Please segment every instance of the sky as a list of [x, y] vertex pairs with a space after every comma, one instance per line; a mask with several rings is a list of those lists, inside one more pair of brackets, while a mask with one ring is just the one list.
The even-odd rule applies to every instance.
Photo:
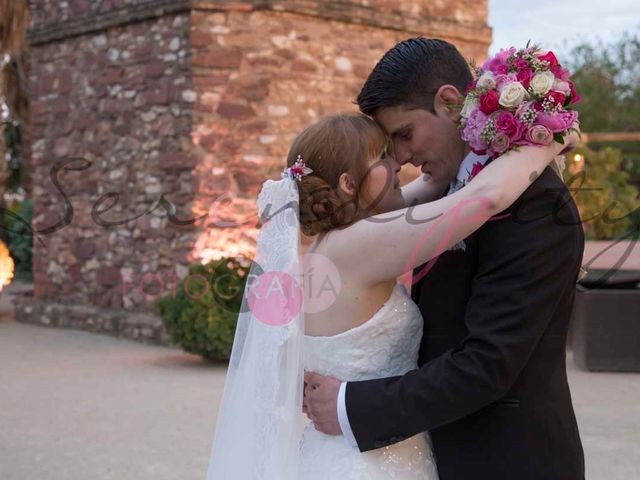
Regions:
[[545, 49], [555, 51], [560, 57], [570, 51], [571, 47], [584, 41], [594, 41], [599, 40], [607, 43], [618, 38], [622, 31], [640, 31], [640, 0], [527, 0], [489, 0], [489, 24], [493, 29], [493, 43], [490, 49], [490, 54], [494, 54], [501, 48], [507, 48], [511, 46], [522, 47], [530, 39]]

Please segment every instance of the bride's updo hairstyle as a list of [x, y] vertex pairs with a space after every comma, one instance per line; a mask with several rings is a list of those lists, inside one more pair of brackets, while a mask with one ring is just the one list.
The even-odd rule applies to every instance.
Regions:
[[[299, 194], [301, 230], [307, 237], [325, 233], [333, 229], [347, 226], [353, 223], [361, 209], [358, 193], [364, 184], [369, 166], [369, 160], [378, 156], [387, 145], [387, 138], [379, 126], [370, 118], [358, 113], [352, 113], [326, 117], [305, 129], [294, 141], [287, 158], [287, 166], [292, 167], [299, 155], [303, 157], [304, 164], [314, 172], [303, 177], [298, 183]], [[351, 198], [339, 187], [339, 178], [344, 173], [348, 173], [356, 189], [355, 198]]]

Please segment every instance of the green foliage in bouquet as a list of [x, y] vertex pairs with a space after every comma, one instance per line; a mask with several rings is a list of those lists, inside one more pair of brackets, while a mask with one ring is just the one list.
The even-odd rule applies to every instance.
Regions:
[[174, 343], [181, 346], [185, 351], [199, 355], [209, 361], [224, 361], [229, 359], [235, 334], [238, 315], [241, 306], [244, 289], [250, 266], [242, 259], [224, 258], [204, 265], [196, 264], [190, 266], [188, 276], [177, 282], [175, 292], [155, 300], [155, 307]]
[[[597, 151], [582, 145], [568, 156], [568, 167], [564, 173], [564, 178], [572, 192], [580, 212], [587, 240], [607, 240], [619, 238], [629, 232], [638, 214], [640, 203], [638, 199], [638, 191], [629, 181], [629, 174], [622, 169], [623, 156], [620, 150], [607, 147]], [[584, 159], [584, 167], [581, 174], [576, 168], [572, 160], [576, 154], [582, 155]], [[584, 175], [584, 182], [581, 181], [580, 175]], [[578, 193], [574, 190], [579, 188]]]
[[6, 238], [9, 250], [15, 262], [14, 278], [28, 282], [33, 282], [32, 268], [33, 237], [30, 229], [33, 213], [32, 199], [27, 199], [18, 203], [7, 205], [2, 221], [3, 229], [3, 234]]

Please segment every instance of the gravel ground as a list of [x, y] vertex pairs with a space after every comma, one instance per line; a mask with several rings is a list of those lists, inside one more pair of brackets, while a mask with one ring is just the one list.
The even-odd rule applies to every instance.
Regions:
[[[225, 366], [205, 364], [197, 357], [173, 348], [140, 344], [134, 341], [81, 331], [50, 328], [20, 323], [5, 315], [0, 322], [0, 480], [204, 480], [219, 400], [224, 382]], [[640, 478], [640, 374], [589, 373], [580, 370], [570, 360], [569, 367], [571, 387], [586, 454], [588, 479], [625, 480]]]

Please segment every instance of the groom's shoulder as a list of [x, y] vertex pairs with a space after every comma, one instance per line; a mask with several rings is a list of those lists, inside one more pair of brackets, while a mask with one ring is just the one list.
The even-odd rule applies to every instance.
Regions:
[[529, 188], [524, 193], [522, 197], [526, 197], [534, 195], [544, 195], [561, 194], [569, 191], [562, 178], [549, 166], [544, 169], [542, 173], [535, 178]]
[[517, 229], [523, 231], [522, 225], [540, 226], [540, 224], [568, 225], [575, 226], [580, 223], [579, 213], [570, 191], [560, 177], [551, 167], [547, 167], [540, 175], [535, 178], [527, 189], [509, 208], [495, 216], [492, 220], [485, 225], [488, 229]]
[[553, 210], [570, 208], [575, 205], [571, 194], [565, 183], [551, 167], [547, 167], [543, 172], [534, 179], [529, 187], [523, 193], [505, 212], [511, 212], [525, 207], [549, 210], [553, 206]]

